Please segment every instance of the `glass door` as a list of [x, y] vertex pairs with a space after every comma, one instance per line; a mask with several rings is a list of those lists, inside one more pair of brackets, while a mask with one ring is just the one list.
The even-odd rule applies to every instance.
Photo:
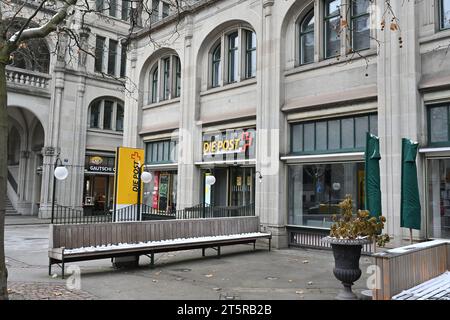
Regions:
[[229, 203], [230, 206], [245, 206], [254, 203], [255, 193], [254, 187], [255, 181], [255, 169], [250, 167], [231, 167], [230, 170], [230, 188], [229, 192], [230, 196]]

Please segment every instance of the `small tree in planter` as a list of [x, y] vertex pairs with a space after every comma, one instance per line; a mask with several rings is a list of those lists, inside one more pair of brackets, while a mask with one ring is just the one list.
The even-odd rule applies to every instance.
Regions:
[[351, 285], [360, 278], [362, 273], [359, 267], [359, 260], [361, 255], [362, 245], [372, 243], [383, 246], [390, 240], [388, 234], [381, 234], [386, 220], [385, 216], [375, 217], [371, 217], [367, 210], [359, 210], [356, 215], [353, 215], [353, 203], [351, 195], [347, 195], [345, 199], [339, 204], [341, 210], [341, 214], [340, 218], [333, 216], [334, 223], [331, 228], [330, 235], [323, 240], [329, 242], [332, 248], [335, 261], [335, 268], [332, 270], [336, 278], [341, 281], [344, 287], [337, 296], [336, 298], [340, 300], [353, 300], [357, 299], [356, 295], [351, 291]]

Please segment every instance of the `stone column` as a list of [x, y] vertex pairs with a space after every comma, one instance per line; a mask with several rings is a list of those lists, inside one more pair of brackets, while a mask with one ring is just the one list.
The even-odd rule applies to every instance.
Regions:
[[177, 197], [178, 198], [177, 209], [181, 209], [198, 204], [199, 204], [201, 197], [200, 198], [201, 186], [200, 171], [195, 165], [195, 161], [201, 161], [201, 140], [202, 130], [201, 125], [197, 125], [195, 121], [199, 118], [197, 105], [199, 104], [198, 95], [199, 89], [196, 85], [196, 75], [197, 65], [196, 56], [192, 47], [193, 29], [193, 24], [192, 17], [188, 16], [186, 19], [186, 32], [184, 42], [184, 55], [180, 58], [182, 62], [182, 86], [181, 90], [179, 134], [178, 174]]
[[279, 154], [284, 145], [281, 132], [283, 128], [281, 123], [282, 119], [280, 108], [280, 76], [279, 43], [279, 29], [272, 13], [274, 0], [263, 0], [263, 31], [259, 43], [260, 47], [258, 52], [259, 56], [258, 85], [259, 96], [257, 108], [257, 161], [256, 170], [262, 172], [262, 182], [256, 185], [256, 212], [260, 217], [261, 225], [273, 233], [273, 242], [275, 247], [281, 248], [287, 246], [286, 219], [287, 221], [285, 182], [285, 169], [279, 161]]
[[[393, 11], [399, 20], [400, 31], [392, 31], [390, 27], [391, 17], [386, 17], [386, 26], [384, 30], [379, 29], [376, 34], [381, 44], [378, 59], [378, 117], [381, 154], [382, 158], [380, 164], [381, 174], [382, 206], [383, 214], [387, 217], [386, 230], [394, 239], [394, 244], [400, 245], [402, 237], [409, 232], [400, 228], [401, 175], [401, 138], [407, 138], [418, 141], [421, 124], [420, 111], [422, 107], [422, 102], [417, 87], [421, 71], [420, 56], [417, 38], [416, 13], [416, 3], [407, 1], [390, 1]], [[421, 195], [422, 211], [425, 212], [423, 179], [419, 178], [419, 188]], [[420, 178], [423, 165], [423, 160], [418, 156], [418, 170]], [[384, 12], [385, 1], [379, 1], [380, 12]], [[376, 27], [379, 28], [381, 22], [377, 21]], [[425, 223], [425, 216], [423, 215], [422, 223]], [[422, 227], [421, 236], [426, 228]]]
[[125, 102], [124, 111], [124, 128], [123, 145], [127, 147], [131, 147], [135, 148], [142, 147], [142, 142], [139, 136], [139, 131], [141, 127], [141, 119], [140, 115], [142, 112], [141, 108], [142, 106], [142, 99], [143, 92], [139, 93], [138, 87], [139, 87], [140, 76], [136, 70], [137, 52], [136, 42], [134, 41], [129, 43], [128, 51], [129, 55], [129, 60], [127, 63], [127, 70], [128, 78], [126, 82]]

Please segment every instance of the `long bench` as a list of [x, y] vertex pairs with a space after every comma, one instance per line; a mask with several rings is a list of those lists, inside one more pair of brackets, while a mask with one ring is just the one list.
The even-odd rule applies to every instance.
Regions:
[[154, 264], [154, 253], [195, 249], [202, 249], [202, 255], [205, 256], [205, 248], [215, 248], [219, 257], [221, 253], [220, 248], [229, 245], [253, 243], [253, 250], [258, 239], [268, 239], [270, 251], [272, 234], [261, 232], [259, 217], [254, 217], [243, 217], [175, 220], [89, 224], [50, 225], [49, 246], [48, 254], [49, 260], [49, 276], [52, 271], [52, 265], [56, 264], [61, 266], [63, 279], [65, 264], [70, 262], [131, 256], [135, 256], [138, 260], [141, 255], [150, 256], [152, 268]]
[[373, 293], [373, 300], [390, 300], [406, 290], [413, 288], [439, 276], [450, 270], [450, 240], [434, 240], [393, 249], [387, 251], [374, 254], [375, 262], [378, 270], [376, 273], [376, 282], [378, 286]]

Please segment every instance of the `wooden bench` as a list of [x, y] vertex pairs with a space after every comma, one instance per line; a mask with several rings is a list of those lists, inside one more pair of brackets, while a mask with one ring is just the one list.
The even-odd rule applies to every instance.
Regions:
[[434, 240], [393, 249], [387, 251], [374, 254], [375, 262], [378, 270], [376, 273], [376, 282], [378, 286], [373, 293], [373, 300], [389, 300], [406, 290], [413, 288], [430, 280], [440, 276], [450, 269], [450, 240]]
[[205, 256], [205, 248], [215, 248], [219, 257], [221, 246], [240, 244], [253, 243], [254, 251], [257, 239], [268, 239], [270, 251], [272, 234], [261, 232], [259, 217], [243, 217], [200, 219], [170, 220], [160, 221], [126, 222], [87, 224], [50, 225], [49, 248], [48, 252], [49, 262], [49, 276], [53, 264], [59, 264], [62, 269], [62, 278], [64, 278], [64, 269], [65, 263], [79, 261], [134, 256], [138, 259], [142, 255], [150, 256], [152, 268], [154, 264], [154, 253], [195, 249], [202, 249], [202, 255]]

